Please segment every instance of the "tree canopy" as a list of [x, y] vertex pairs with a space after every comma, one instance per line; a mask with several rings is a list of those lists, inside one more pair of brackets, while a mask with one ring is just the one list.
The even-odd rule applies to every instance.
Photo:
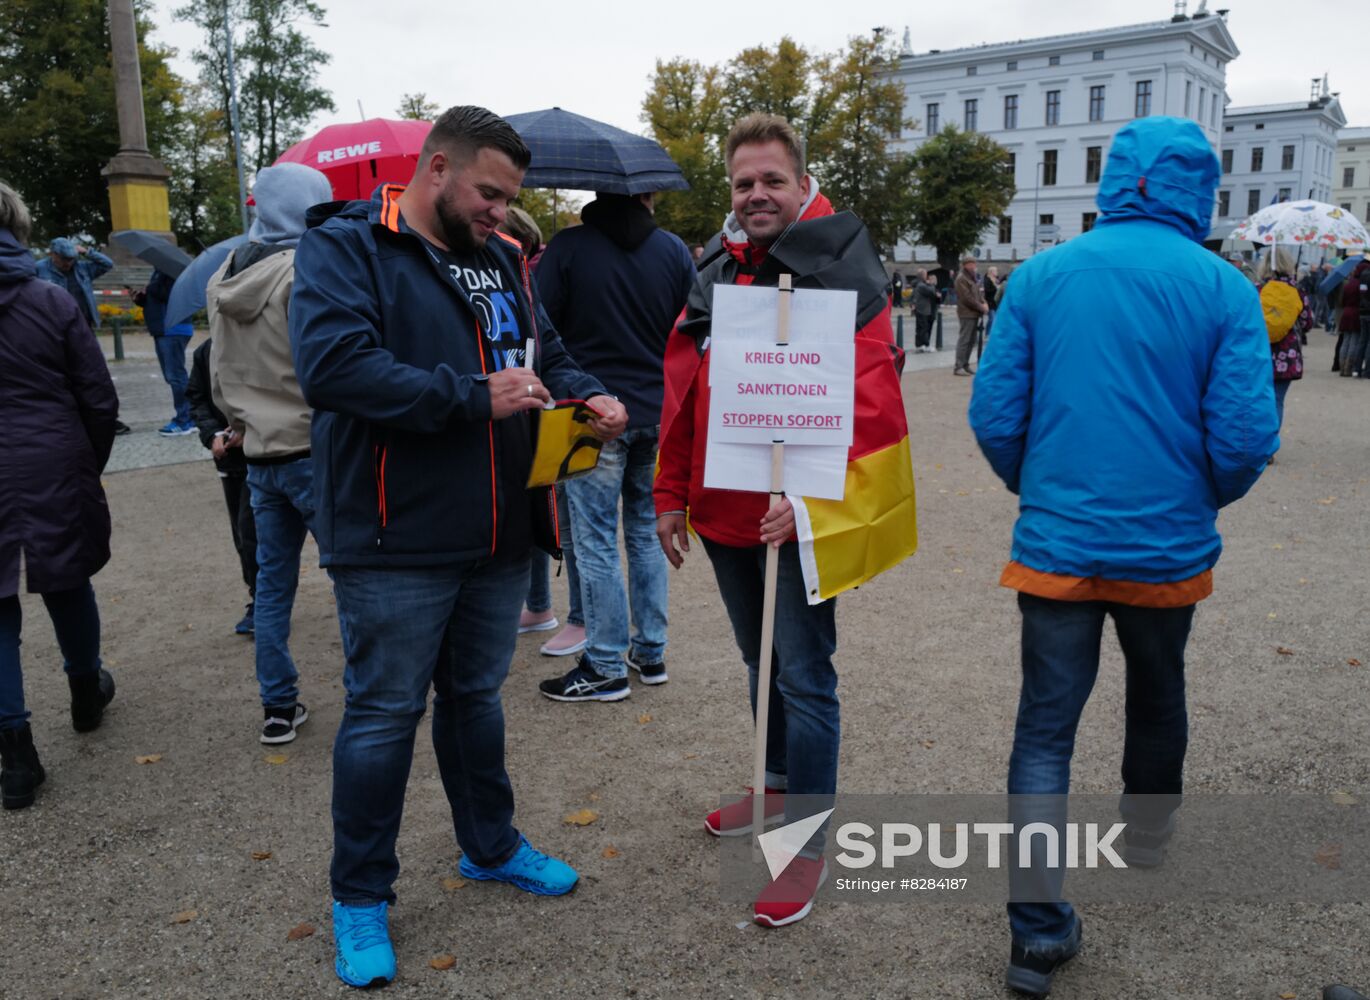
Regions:
[[963, 131], [949, 125], [921, 145], [913, 155], [912, 184], [909, 195], [913, 221], [921, 242], [936, 247], [939, 263], [954, 268], [959, 257], [978, 242], [986, 229], [995, 223], [1017, 193], [1010, 169], [1010, 155], [1002, 146], [980, 133]]

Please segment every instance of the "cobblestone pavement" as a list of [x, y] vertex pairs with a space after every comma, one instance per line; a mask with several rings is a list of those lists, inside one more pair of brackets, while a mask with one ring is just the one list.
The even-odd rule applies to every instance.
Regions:
[[[132, 433], [116, 438], [106, 473], [208, 460], [211, 454], [202, 447], [198, 435], [169, 438], [161, 437], [156, 431], [173, 416], [171, 392], [161, 374], [150, 334], [125, 332], [122, 337], [124, 360], [114, 360], [114, 338], [108, 327], [102, 327], [99, 339], [107, 359], [120, 401], [120, 418], [132, 428]], [[187, 351], [186, 364], [189, 371], [191, 351], [203, 341], [206, 331], [198, 331]]]

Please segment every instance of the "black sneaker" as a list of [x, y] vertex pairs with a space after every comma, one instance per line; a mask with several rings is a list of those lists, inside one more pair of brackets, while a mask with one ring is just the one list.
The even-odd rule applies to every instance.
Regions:
[[649, 685], [654, 685], [666, 683], [668, 678], [664, 662], [648, 663], [639, 663], [630, 652], [627, 657], [627, 663], [631, 669], [637, 672], [642, 683]]
[[296, 729], [308, 719], [308, 713], [305, 705], [301, 701], [290, 705], [274, 706], [264, 708], [264, 722], [259, 742], [266, 744], [281, 744], [293, 741], [296, 737]]
[[1054, 973], [1079, 952], [1082, 935], [1082, 923], [1077, 916], [1075, 929], [1062, 950], [1048, 956], [1037, 952], [1026, 951], [1017, 944], [1012, 945], [1010, 964], [1007, 969], [1005, 982], [1007, 987], [1017, 992], [1034, 997], [1046, 997], [1050, 992]]
[[1174, 833], [1176, 826], [1175, 816], [1171, 815], [1164, 828], [1158, 831], [1134, 830], [1130, 824], [1124, 830], [1124, 842], [1122, 857], [1125, 863], [1131, 868], [1155, 868], [1163, 863], [1166, 848]]
[[123, 436], [131, 433], [131, 427], [123, 422], [116, 419], [115, 424], [115, 436]]
[[605, 678], [596, 672], [585, 657], [581, 657], [574, 668], [563, 676], [540, 682], [539, 689], [543, 695], [553, 700], [565, 702], [596, 701], [612, 702], [628, 698], [631, 693], [627, 678]]

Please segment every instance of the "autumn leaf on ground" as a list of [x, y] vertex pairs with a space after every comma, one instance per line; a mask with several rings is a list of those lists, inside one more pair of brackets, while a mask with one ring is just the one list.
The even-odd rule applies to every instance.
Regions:
[[456, 960], [454, 956], [450, 954], [442, 954], [432, 958], [429, 963], [430, 967], [438, 971], [446, 971], [451, 969], [456, 965]]
[[1359, 800], [1353, 795], [1344, 791], [1335, 791], [1329, 796], [1329, 800], [1335, 805], [1344, 806], [1356, 805]]
[[604, 848], [602, 852], [602, 857], [606, 859], [613, 859], [619, 857], [622, 853], [617, 849], [611, 845]]
[[451, 877], [444, 877], [441, 881], [442, 888], [448, 892], [459, 890], [468, 884], [466, 879]]
[[1279, 994], [1280, 1000], [1296, 1000], [1296, 994], [1293, 992], [1287, 992], [1289, 991]]
[[921, 746], [926, 749], [931, 749], [935, 745], [935, 741], [930, 739], [926, 739], [921, 741]]
[[281, 765], [288, 761], [288, 755], [284, 754], [268, 754], [263, 757], [263, 761], [270, 765]]
[[599, 793], [595, 791], [591, 791], [587, 797], [589, 801], [594, 802], [599, 801], [601, 797]]
[[[685, 754], [683, 759], [687, 760], [691, 760], [698, 759], [699, 755], [700, 754], [693, 753], [689, 754]], [[1353, 665], [1359, 665], [1358, 663]]]
[[172, 918], [172, 922], [176, 924], [184, 924], [195, 920], [198, 916], [198, 910], [190, 909], [175, 913]]
[[650, 713], [644, 713], [639, 715], [637, 721], [640, 724], [646, 724], [654, 720]]
[[271, 851], [252, 851], [251, 856], [252, 860], [260, 862], [261, 861], [269, 860], [273, 856]]
[[316, 928], [312, 925], [306, 922], [302, 922], [291, 929], [287, 935], [287, 941], [294, 942], [312, 936], [315, 932]]
[[1358, 667], [1362, 665], [1361, 660], [1354, 658], [1348, 658], [1346, 662], [1348, 666]]
[[1321, 866], [1329, 870], [1340, 870], [1341, 863], [1342, 848], [1340, 844], [1331, 844], [1325, 846], [1317, 851], [1314, 856], [1314, 861]]
[[1294, 651], [1289, 648], [1281, 646], [1277, 646], [1276, 649], [1277, 654], [1286, 656], [1290, 656], [1294, 655]]
[[143, 765], [156, 763], [162, 761], [162, 754], [157, 754], [141, 755], [135, 756], [135, 763]]
[[597, 821], [599, 817], [598, 813], [587, 808], [566, 815], [563, 820], [565, 825], [587, 826]]

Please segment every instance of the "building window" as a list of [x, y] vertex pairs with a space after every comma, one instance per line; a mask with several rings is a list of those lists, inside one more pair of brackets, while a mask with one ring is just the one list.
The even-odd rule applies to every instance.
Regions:
[[1091, 146], [1086, 149], [1085, 183], [1096, 183], [1100, 181], [1102, 162], [1102, 146]]
[[1136, 83], [1136, 92], [1134, 117], [1148, 117], [1151, 112], [1152, 80], [1141, 80]]
[[1039, 225], [1050, 225], [1054, 224], [1054, 214], [1041, 214], [1039, 217]]
[[1018, 70], [1018, 64], [1017, 60], [1007, 61], [1006, 70], [1011, 72]]
[[1218, 215], [1224, 218], [1230, 216], [1230, 191], [1224, 190], [1218, 191]]
[[1211, 122], [1215, 128], [1219, 120], [1219, 104], [1218, 95], [1216, 92], [1212, 95], [1211, 102]]
[[1057, 182], [1058, 151], [1053, 149], [1043, 151], [1042, 180], [1042, 186], [1054, 186]]
[[1286, 171], [1294, 169], [1295, 145], [1284, 145], [1282, 151], [1282, 156], [1281, 169]]
[[968, 131], [976, 131], [978, 127], [978, 99], [967, 99], [964, 103], [964, 128]]
[[1251, 152], [1250, 172], [1261, 172], [1263, 169], [1263, 147], [1254, 147]]
[[[1207, 88], [1200, 86], [1199, 93], [1197, 111], [1198, 120], [1200, 124], [1204, 124], [1204, 118], [1207, 101]], [[1217, 123], [1215, 118], [1212, 123], [1215, 127]]]
[[998, 221], [998, 244], [1007, 244], [1012, 243], [1013, 221], [1011, 216], [1001, 216]]
[[966, 74], [969, 77], [976, 76], [978, 71], [978, 67], [973, 65], [967, 67]]
[[1010, 178], [1016, 177], [1016, 153], [1011, 152], [1007, 154], [1008, 160], [1006, 167], [1006, 172]]
[[1006, 95], [1004, 99], [1004, 130], [1016, 129], [1018, 124], [1018, 95]]
[[1183, 116], [1187, 118], [1191, 116], [1193, 84], [1192, 81], [1185, 81], [1184, 104]]
[[1352, 207], [1351, 203], [1342, 203], [1340, 206], [1341, 209], [1349, 213], [1351, 211]]
[[1355, 183], [1355, 169], [1352, 165], [1351, 167], [1345, 167], [1343, 173], [1343, 182], [1342, 186], [1347, 188], [1354, 187]]
[[1051, 66], [1060, 66], [1060, 55], [1053, 55], [1049, 56], [1048, 65]]
[[1231, 148], [1222, 150], [1222, 172], [1229, 175], [1233, 169], [1234, 152]]
[[1248, 192], [1248, 203], [1247, 210], [1248, 214], [1253, 214], [1261, 208], [1261, 197], [1259, 189], [1253, 189]]
[[1292, 194], [1292, 189], [1288, 187], [1283, 187], [1278, 189], [1277, 202], [1286, 202], [1291, 200]]
[[929, 103], [926, 107], [926, 135], [931, 136], [937, 135], [940, 130], [939, 103]]
[[1264, 123], [1258, 123], [1253, 127], [1257, 130], [1263, 130], [1265, 126]]
[[1097, 212], [1087, 212], [1082, 214], [1082, 233], [1087, 233], [1091, 231], [1097, 219]]
[[1094, 50], [1092, 53], [1092, 61], [1103, 61], [1105, 56], [1104, 50]]
[[1058, 89], [1046, 92], [1045, 124], [1049, 126], [1059, 125], [1060, 120], [1060, 97], [1061, 93]]
[[1090, 86], [1089, 97], [1089, 121], [1093, 122], [1102, 121], [1104, 117], [1104, 109], [1105, 89], [1103, 85]]

